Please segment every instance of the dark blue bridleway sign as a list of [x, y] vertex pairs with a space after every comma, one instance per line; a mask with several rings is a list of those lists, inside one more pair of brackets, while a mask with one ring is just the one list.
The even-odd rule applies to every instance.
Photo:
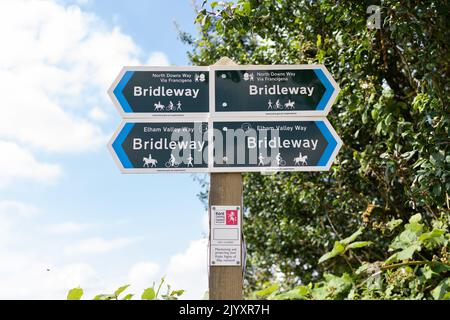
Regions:
[[179, 122], [175, 123], [155, 122], [151, 122], [144, 120], [131, 120], [123, 123], [122, 124], [112, 138], [109, 144], [110, 150], [115, 160], [122, 172], [127, 173], [146, 173], [169, 172], [208, 172], [208, 122]]
[[244, 121], [238, 120], [213, 121], [214, 145], [214, 163], [211, 171], [215, 172], [284, 171], [320, 171], [329, 169], [342, 144], [340, 139], [326, 118], [303, 117], [297, 120], [267, 121]]
[[208, 67], [125, 67], [120, 73], [109, 90], [109, 94], [115, 105], [124, 118], [139, 118], [155, 116], [173, 116], [180, 117], [185, 116], [206, 115], [209, 111], [209, 71]]
[[217, 115], [230, 116], [280, 115], [287, 116], [291, 115], [304, 116], [326, 116], [339, 92], [339, 87], [327, 70], [323, 65], [285, 65], [263, 66], [250, 66], [212, 66], [213, 73], [215, 110], [212, 111]]

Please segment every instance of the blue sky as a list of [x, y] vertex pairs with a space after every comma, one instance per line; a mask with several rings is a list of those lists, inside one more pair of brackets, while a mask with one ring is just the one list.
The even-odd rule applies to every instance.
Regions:
[[[106, 92], [122, 66], [132, 64], [189, 65], [186, 54], [188, 48], [177, 39], [174, 20], [186, 31], [195, 33], [193, 8], [190, 0], [153, 1], [112, 1], [108, 0], [68, 1], [39, 1], [31, 3], [14, 0], [0, 3], [0, 39], [10, 42], [10, 48], [0, 54], [0, 83], [7, 93], [6, 100], [0, 107], [5, 115], [0, 122], [0, 146], [3, 150], [0, 173], [0, 259], [5, 265], [0, 268], [0, 298], [63, 298], [68, 288], [79, 285], [85, 288], [87, 297], [125, 283], [132, 283], [131, 291], [137, 292], [166, 273], [170, 283], [187, 290], [187, 298], [201, 298], [206, 285], [205, 211], [196, 194], [201, 190], [190, 174], [124, 175], [120, 173], [106, 147], [107, 141], [120, 123], [120, 118]], [[13, 21], [14, 16], [24, 16]]]

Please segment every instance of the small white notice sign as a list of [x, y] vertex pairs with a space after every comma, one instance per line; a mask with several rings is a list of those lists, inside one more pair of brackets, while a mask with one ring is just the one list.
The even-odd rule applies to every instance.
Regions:
[[218, 206], [212, 205], [211, 210], [210, 237], [210, 266], [241, 266], [241, 208], [238, 206]]

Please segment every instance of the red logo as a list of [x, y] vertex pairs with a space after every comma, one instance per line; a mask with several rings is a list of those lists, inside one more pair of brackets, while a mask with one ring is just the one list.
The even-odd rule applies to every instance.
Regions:
[[238, 210], [226, 210], [226, 225], [237, 225], [238, 223]]

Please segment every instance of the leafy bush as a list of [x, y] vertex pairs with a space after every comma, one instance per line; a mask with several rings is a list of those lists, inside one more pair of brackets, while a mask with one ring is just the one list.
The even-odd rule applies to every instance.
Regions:
[[[294, 287], [303, 293], [332, 284], [340, 294], [320, 297], [387, 298], [430, 298], [438, 280], [442, 278], [441, 289], [448, 285], [442, 264], [433, 263], [393, 266], [410, 261], [446, 261], [447, 247], [441, 243], [441, 252], [431, 250], [431, 244], [424, 240], [407, 241], [424, 235], [433, 237], [449, 229], [450, 196], [450, 117], [449, 108], [450, 86], [450, 1], [444, 0], [399, 2], [390, 0], [382, 1], [380, 29], [367, 29], [367, 8], [373, 1], [339, 1], [240, 0], [232, 2], [205, 1], [197, 10], [198, 37], [180, 32], [180, 38], [193, 47], [189, 56], [194, 65], [209, 65], [226, 55], [239, 64], [324, 64], [339, 84], [342, 90], [328, 117], [344, 143], [331, 170], [327, 172], [299, 173], [280, 173], [272, 175], [244, 174], [245, 233], [248, 255], [245, 288], [249, 294], [280, 278], [283, 290]], [[381, 289], [369, 289], [370, 280], [352, 291], [366, 271], [355, 274], [365, 261], [378, 261], [383, 268]], [[364, 228], [364, 239], [373, 243], [355, 251], [342, 243], [344, 236], [359, 228]], [[405, 230], [400, 239], [394, 240], [389, 228], [406, 221], [408, 226], [423, 225], [422, 230]], [[333, 246], [334, 250], [317, 263], [327, 249]], [[413, 287], [399, 293], [406, 283]], [[314, 282], [313, 288], [302, 286]]]
[[[423, 224], [421, 214], [411, 217], [400, 233], [395, 236], [389, 246], [389, 250], [392, 254], [384, 261], [362, 262], [358, 269], [340, 276], [325, 274], [322, 280], [313, 284], [299, 286], [287, 291], [282, 291], [279, 284], [271, 284], [262, 290], [254, 293], [249, 297], [259, 299], [397, 299], [441, 299], [450, 300], [450, 253], [448, 247], [450, 240], [450, 233], [445, 228], [445, 223], [440, 219], [433, 221], [433, 227], [428, 227]], [[364, 232], [361, 228], [357, 232], [342, 240], [335, 242], [332, 250], [326, 253], [320, 258], [319, 263], [323, 263], [339, 256], [347, 258], [351, 251], [374, 244], [367, 241], [354, 241]], [[403, 223], [399, 220], [392, 220], [385, 225], [387, 232], [391, 232]]]
[[[99, 294], [94, 297], [93, 300], [131, 300], [134, 294], [129, 293], [124, 296], [120, 298], [118, 297], [131, 285], [125, 285], [118, 288], [114, 293], [106, 294]], [[159, 298], [159, 294], [163, 284], [165, 282], [165, 278], [163, 277], [160, 282], [157, 289], [155, 291], [155, 282], [151, 288], [145, 289], [141, 295], [141, 300], [156, 300]], [[184, 292], [184, 290], [171, 290], [171, 286], [167, 284], [167, 290], [166, 294], [161, 294], [161, 299], [166, 300], [177, 300]], [[67, 300], [80, 300], [84, 293], [83, 289], [79, 287], [69, 290], [67, 297]]]

